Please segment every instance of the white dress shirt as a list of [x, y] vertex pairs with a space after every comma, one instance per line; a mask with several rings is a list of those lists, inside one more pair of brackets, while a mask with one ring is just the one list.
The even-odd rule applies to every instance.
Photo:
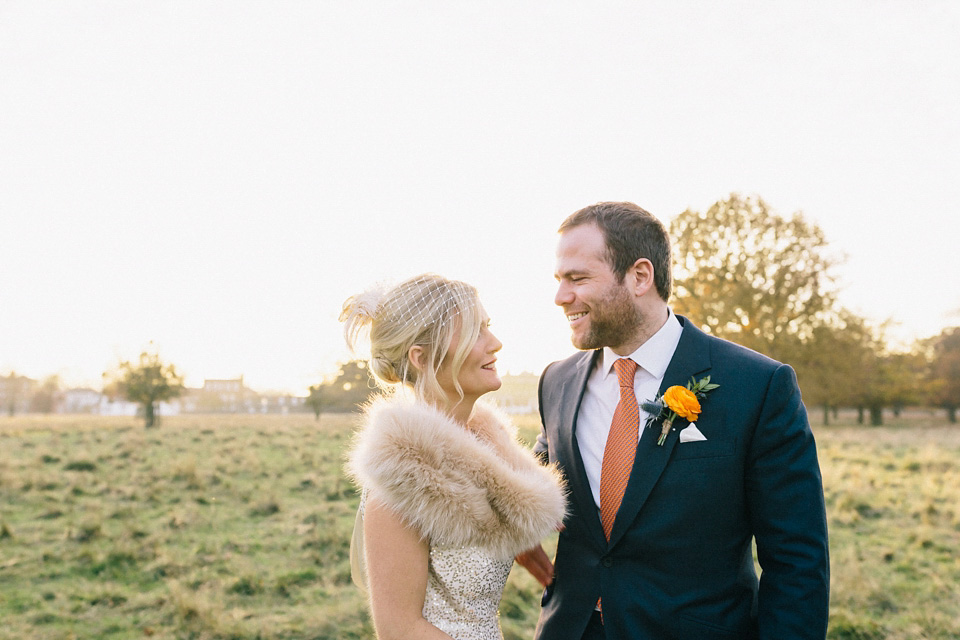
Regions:
[[[613, 416], [620, 397], [618, 377], [613, 369], [614, 362], [621, 357], [627, 357], [639, 364], [634, 381], [634, 388], [638, 404], [656, 397], [668, 366], [673, 357], [682, 333], [682, 326], [671, 310], [663, 327], [634, 352], [628, 356], [619, 356], [608, 347], [604, 347], [602, 356], [588, 378], [586, 389], [577, 419], [576, 438], [586, 473], [596, 505], [600, 509], [600, 481], [603, 455]], [[648, 415], [641, 407], [639, 411], [641, 435]], [[643, 464], [642, 459], [637, 458], [635, 464]]]

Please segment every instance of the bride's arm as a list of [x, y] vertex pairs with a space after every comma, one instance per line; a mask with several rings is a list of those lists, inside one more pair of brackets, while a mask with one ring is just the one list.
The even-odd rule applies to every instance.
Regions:
[[428, 543], [420, 538], [419, 533], [409, 527], [391, 510], [379, 502], [371, 495], [366, 504], [364, 518], [364, 542], [368, 582], [374, 626], [380, 640], [419, 638], [451, 640], [449, 636], [430, 624], [422, 616], [427, 584], [429, 549]]

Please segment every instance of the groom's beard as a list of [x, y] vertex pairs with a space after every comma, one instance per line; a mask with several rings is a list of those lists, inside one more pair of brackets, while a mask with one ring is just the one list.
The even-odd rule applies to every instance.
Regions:
[[633, 302], [625, 288], [621, 286], [613, 286], [607, 296], [591, 307], [589, 314], [590, 323], [588, 332], [581, 337], [574, 335], [572, 339], [574, 346], [581, 350], [591, 350], [609, 346], [614, 347], [628, 342], [633, 339], [643, 322], [643, 315]]

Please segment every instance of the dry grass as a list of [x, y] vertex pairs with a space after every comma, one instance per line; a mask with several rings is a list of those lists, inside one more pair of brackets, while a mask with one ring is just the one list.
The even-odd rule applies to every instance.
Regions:
[[[318, 425], [310, 415], [287, 416], [187, 416], [165, 419], [160, 428], [147, 431], [132, 418], [64, 417], [0, 418], [0, 638], [187, 638], [198, 639], [311, 638], [369, 638], [373, 635], [363, 598], [349, 582], [348, 543], [358, 496], [341, 474], [341, 458], [354, 422], [350, 416], [324, 416]], [[881, 428], [856, 427], [854, 414], [842, 413], [837, 426], [816, 429], [830, 523], [832, 566], [830, 639], [960, 639], [960, 437], [960, 428], [946, 425], [942, 415], [913, 411]], [[500, 608], [506, 640], [532, 637], [540, 592], [529, 576], [515, 570]], [[518, 417], [521, 434], [530, 441], [536, 430], [536, 416]]]

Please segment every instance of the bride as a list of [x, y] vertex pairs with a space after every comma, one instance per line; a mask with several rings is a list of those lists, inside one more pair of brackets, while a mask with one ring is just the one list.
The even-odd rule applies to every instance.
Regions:
[[502, 638], [497, 609], [515, 555], [531, 548], [561, 524], [566, 505], [557, 471], [540, 465], [530, 451], [520, 445], [506, 416], [478, 398], [500, 387], [495, 355], [502, 345], [489, 329], [489, 320], [472, 286], [428, 273], [406, 281], [389, 290], [373, 290], [347, 299], [341, 315], [348, 344], [354, 349], [362, 332], [369, 330], [371, 352], [368, 366], [386, 392], [366, 407], [363, 424], [348, 458], [347, 470], [363, 491], [351, 552], [355, 577], [368, 590], [374, 626], [379, 638], [452, 638], [456, 640], [496, 640]]

